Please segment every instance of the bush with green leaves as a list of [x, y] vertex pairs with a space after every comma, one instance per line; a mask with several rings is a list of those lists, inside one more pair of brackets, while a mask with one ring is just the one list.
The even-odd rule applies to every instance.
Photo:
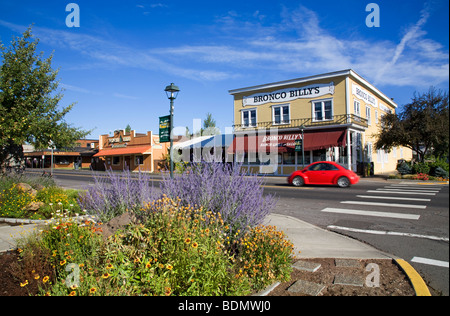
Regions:
[[401, 175], [410, 174], [412, 173], [412, 169], [409, 163], [408, 163], [404, 161], [399, 164], [398, 163], [397, 170]]
[[415, 163], [412, 167], [412, 170], [414, 174], [429, 174], [430, 170], [430, 166], [425, 161], [424, 163], [418, 162], [419, 163]]

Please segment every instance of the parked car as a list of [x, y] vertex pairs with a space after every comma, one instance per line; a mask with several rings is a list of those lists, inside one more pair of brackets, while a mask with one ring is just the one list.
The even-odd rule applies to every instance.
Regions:
[[336, 185], [343, 188], [348, 187], [359, 182], [359, 177], [357, 174], [334, 162], [326, 161], [321, 161], [319, 162], [315, 162], [309, 165], [302, 170], [293, 172], [288, 178], [288, 183], [298, 187], [307, 184], [332, 185]]

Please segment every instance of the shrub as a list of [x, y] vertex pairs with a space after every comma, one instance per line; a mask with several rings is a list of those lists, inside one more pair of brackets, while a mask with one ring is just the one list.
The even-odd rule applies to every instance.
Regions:
[[293, 244], [287, 240], [285, 234], [279, 231], [273, 226], [261, 226], [250, 229], [239, 242], [238, 247], [239, 259], [242, 268], [240, 272], [249, 276], [254, 289], [262, 289], [276, 280], [281, 281], [285, 281], [289, 280], [292, 271], [291, 260], [294, 248]]
[[4, 188], [0, 193], [0, 217], [19, 218], [28, 218], [36, 219], [40, 216], [26, 211], [23, 209], [30, 203], [35, 201], [34, 197], [29, 193], [22, 190], [14, 183], [8, 188]]
[[420, 173], [416, 174], [411, 178], [414, 180], [419, 180], [428, 181], [429, 179], [429, 178], [428, 174]]
[[138, 177], [133, 177], [130, 171], [116, 172], [110, 170], [106, 172], [106, 176], [94, 173], [94, 184], [86, 188], [86, 192], [80, 195], [78, 202], [81, 208], [86, 210], [91, 215], [97, 216], [101, 221], [106, 222], [111, 219], [124, 213], [129, 210], [138, 210], [147, 202], [155, 199], [156, 195], [150, 185], [150, 176], [139, 171]]
[[224, 244], [225, 238], [223, 234], [223, 222], [219, 214], [214, 214], [188, 206], [182, 206], [176, 201], [165, 197], [145, 206], [142, 211], [148, 213], [146, 220], [143, 224], [133, 225], [115, 236], [114, 242], [109, 244], [109, 248], [105, 255], [106, 260], [115, 266], [111, 273], [111, 282], [118, 285], [124, 284], [134, 289], [132, 294], [165, 295], [240, 295], [247, 294], [250, 290], [247, 279], [241, 278], [236, 278], [229, 272], [234, 270], [234, 264], [230, 261], [229, 256]]
[[208, 211], [215, 214], [220, 213], [233, 239], [239, 239], [246, 231], [248, 227], [253, 227], [262, 223], [264, 219], [275, 205], [277, 200], [272, 196], [263, 196], [263, 188], [262, 186], [264, 179], [259, 178], [255, 175], [246, 176], [241, 170], [241, 166], [237, 164], [233, 166], [220, 163], [193, 164], [190, 169], [172, 179], [167, 176], [164, 176], [161, 187], [162, 192], [172, 199], [180, 198], [183, 206], [192, 205], [202, 207], [204, 211]]
[[39, 209], [39, 213], [45, 218], [51, 218], [56, 211], [64, 212], [72, 216], [76, 214], [81, 213], [81, 209], [77, 201], [79, 193], [77, 190], [68, 190], [58, 187], [54, 186], [45, 188], [37, 192], [36, 197], [36, 201], [40, 201], [46, 204], [43, 207]]
[[412, 168], [412, 170], [414, 174], [429, 174], [430, 170], [430, 165], [429, 167], [428, 163], [415, 163]]
[[397, 170], [401, 175], [410, 174], [412, 173], [412, 170], [410, 164], [404, 161], [397, 165]]
[[[61, 218], [56, 221], [46, 226], [42, 231], [31, 234], [18, 242], [21, 261], [19, 265], [20, 269], [16, 269], [16, 275], [22, 275], [25, 279], [21, 281], [21, 286], [27, 286], [31, 284], [33, 278], [41, 290], [41, 294], [56, 295], [69, 295], [73, 292], [78, 293], [86, 287], [89, 287], [88, 276], [89, 271], [98, 265], [102, 241], [102, 237], [97, 234], [98, 228], [92, 223], [87, 221], [80, 224], [77, 221]], [[69, 277], [75, 267], [80, 268], [80, 281], [68, 286], [67, 281], [77, 281]], [[69, 270], [68, 267], [74, 267]]]
[[449, 177], [449, 173], [447, 171], [440, 167], [434, 167], [436, 168], [432, 168], [431, 172], [430, 170], [430, 175], [434, 176], [435, 177], [444, 178], [444, 179]]

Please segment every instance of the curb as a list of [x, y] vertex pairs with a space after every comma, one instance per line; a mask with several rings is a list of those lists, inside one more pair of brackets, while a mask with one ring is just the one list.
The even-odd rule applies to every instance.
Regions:
[[394, 260], [399, 266], [407, 276], [411, 283], [415, 291], [417, 297], [418, 296], [431, 296], [431, 294], [426, 284], [422, 278], [418, 273], [409, 263], [402, 259], [394, 259]]
[[[22, 219], [18, 218], [4, 218], [0, 217], [0, 223], [17, 224], [46, 224], [54, 222], [58, 220], [59, 219], [54, 218], [43, 220]], [[85, 220], [93, 220], [94, 218], [93, 216], [89, 215], [81, 215], [83, 216], [71, 217], [70, 217], [66, 219]]]

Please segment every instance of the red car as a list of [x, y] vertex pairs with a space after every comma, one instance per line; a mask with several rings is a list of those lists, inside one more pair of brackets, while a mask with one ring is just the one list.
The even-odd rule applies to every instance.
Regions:
[[344, 188], [359, 182], [359, 177], [357, 174], [334, 162], [326, 161], [319, 161], [321, 162], [316, 162], [309, 165], [302, 170], [296, 171], [291, 174], [288, 179], [288, 183], [298, 187], [307, 184], [334, 185]]

